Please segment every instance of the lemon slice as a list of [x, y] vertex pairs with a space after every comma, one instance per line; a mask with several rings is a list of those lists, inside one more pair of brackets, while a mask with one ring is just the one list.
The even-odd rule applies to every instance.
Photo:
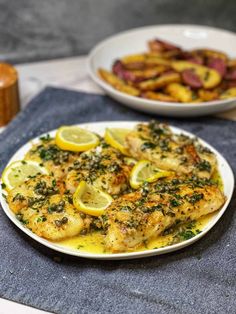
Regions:
[[174, 174], [173, 172], [159, 169], [153, 164], [149, 161], [145, 160], [142, 160], [137, 163], [136, 164], [133, 168], [130, 175], [130, 184], [132, 188], [136, 189], [140, 187], [144, 181], [149, 182], [153, 182], [159, 179], [160, 178], [170, 176]]
[[113, 200], [111, 196], [108, 194], [98, 189], [91, 185], [86, 183], [85, 181], [81, 181], [75, 192], [73, 196], [73, 203], [76, 208], [81, 211], [87, 214], [94, 216], [98, 216], [102, 215], [105, 211], [106, 208], [110, 205]]
[[132, 131], [130, 129], [116, 128], [107, 128], [105, 132], [105, 136], [104, 137], [106, 142], [112, 146], [113, 147], [121, 151], [124, 154], [129, 156], [127, 148], [125, 146], [125, 137], [128, 136], [126, 135]]
[[56, 137], [56, 144], [62, 149], [76, 152], [85, 151], [94, 147], [98, 145], [99, 141], [98, 137], [93, 133], [91, 132], [76, 126], [62, 126], [57, 130]]
[[3, 172], [2, 177], [2, 181], [6, 186], [8, 190], [12, 189], [17, 186], [24, 182], [31, 177], [32, 177], [38, 174], [48, 174], [48, 172], [44, 167], [40, 166], [37, 162], [29, 160], [25, 161], [23, 160], [21, 161], [17, 161], [12, 163], [8, 166], [7, 166]]

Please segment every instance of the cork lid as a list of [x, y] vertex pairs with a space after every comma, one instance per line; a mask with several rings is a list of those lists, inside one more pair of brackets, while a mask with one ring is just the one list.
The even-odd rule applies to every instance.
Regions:
[[0, 63], [0, 89], [6, 88], [12, 85], [16, 82], [18, 77], [17, 72], [14, 67], [9, 64], [5, 63]]

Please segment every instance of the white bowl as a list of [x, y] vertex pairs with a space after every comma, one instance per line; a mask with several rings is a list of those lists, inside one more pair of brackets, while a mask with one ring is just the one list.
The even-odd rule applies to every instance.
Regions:
[[172, 42], [186, 49], [201, 48], [211, 48], [224, 51], [231, 57], [236, 57], [236, 35], [232, 32], [204, 26], [190, 25], [164, 25], [160, 26], [150, 26], [127, 31], [111, 37], [97, 45], [90, 53], [88, 63], [89, 73], [92, 79], [110, 96], [121, 103], [135, 109], [146, 112], [168, 116], [179, 117], [184, 117], [199, 116], [218, 113], [236, 107], [236, 99], [220, 100], [202, 103], [179, 103], [155, 101], [136, 97], [125, 94], [116, 90], [105, 82], [98, 76], [97, 72], [99, 68], [103, 68], [110, 70], [114, 60], [121, 58], [125, 55], [137, 53], [146, 51], [147, 47], [147, 41], [156, 37]]
[[[223, 181], [224, 193], [227, 199], [222, 208], [214, 214], [199, 234], [188, 240], [175, 244], [161, 248], [135, 252], [114, 254], [99, 254], [86, 252], [64, 246], [47, 240], [38, 236], [24, 226], [15, 216], [7, 204], [6, 200], [3, 196], [6, 192], [2, 190], [1, 184], [0, 187], [0, 202], [5, 213], [14, 224], [21, 230], [33, 239], [45, 246], [59, 252], [74, 256], [83, 257], [92, 259], [115, 260], [140, 258], [163, 254], [175, 251], [192, 244], [204, 236], [217, 222], [221, 217], [227, 208], [232, 197], [234, 186], [234, 178], [233, 173], [229, 165], [222, 155], [218, 152], [210, 145], [201, 139], [200, 143], [209, 148], [216, 155], [218, 163], [219, 171]], [[103, 136], [106, 128], [108, 127], [133, 128], [139, 122], [120, 121], [116, 122], [100, 122], [84, 124], [80, 124], [80, 126]], [[33, 143], [37, 143], [42, 135], [38, 137], [22, 146], [14, 155], [10, 160], [8, 164], [14, 161], [21, 160], [32, 146]], [[177, 134], [185, 134], [194, 139], [195, 135], [175, 127], [171, 127], [172, 131]], [[56, 135], [56, 130], [49, 132], [52, 137]]]

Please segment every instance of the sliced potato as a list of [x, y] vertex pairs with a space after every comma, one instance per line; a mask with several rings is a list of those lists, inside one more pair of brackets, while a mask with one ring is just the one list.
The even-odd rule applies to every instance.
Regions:
[[161, 58], [163, 53], [162, 52], [158, 52], [150, 51], [146, 53], [145, 52], [145, 56], [148, 58], [153, 58], [154, 56], [154, 58], [158, 57]]
[[169, 74], [164, 74], [161, 76], [155, 79], [147, 80], [143, 82], [139, 83], [138, 87], [142, 90], [151, 91], [161, 88], [162, 88], [171, 83], [176, 82], [180, 82], [181, 79], [179, 74], [177, 73], [167, 73]]
[[153, 57], [147, 57], [144, 62], [147, 67], [150, 67], [160, 65], [171, 66], [171, 62], [167, 59], [160, 57], [155, 57], [151, 56]]
[[236, 67], [236, 59], [230, 59], [232, 60], [228, 60], [227, 65], [229, 67]]
[[143, 70], [136, 70], [132, 71], [133, 74], [139, 78], [148, 79], [155, 77], [159, 75], [168, 69], [168, 67], [161, 65], [159, 66], [155, 66], [157, 67], [150, 68]]
[[203, 87], [207, 89], [209, 88], [213, 88], [218, 85], [221, 81], [221, 77], [219, 73], [215, 70], [201, 65], [196, 64], [186, 61], [173, 61], [172, 64], [173, 69], [174, 69], [179, 72], [181, 72], [187, 69], [191, 69], [195, 71], [196, 73], [201, 79], [203, 83]]
[[99, 74], [102, 78], [104, 80], [109, 84], [113, 86], [116, 89], [127, 94], [134, 96], [139, 96], [140, 92], [139, 90], [131, 86], [127, 85], [126, 84], [123, 80], [120, 79], [115, 75], [103, 69], [99, 69], [98, 72]]
[[220, 99], [224, 99], [235, 98], [236, 96], [236, 87], [231, 87], [233, 88], [230, 88], [225, 91], [220, 95]]
[[201, 100], [202, 98], [202, 101], [208, 101], [217, 100], [215, 99], [219, 98], [219, 93], [215, 90], [210, 91], [208, 90], [201, 89], [198, 91], [198, 95]]
[[144, 62], [146, 58], [145, 54], [132, 54], [134, 55], [129, 55], [122, 58], [121, 61], [124, 65], [129, 64], [127, 63], [131, 63]]
[[158, 93], [156, 92], [149, 91], [144, 93], [143, 92], [142, 97], [152, 100], [157, 100], [165, 102], [175, 102], [176, 100], [176, 99], [166, 94], [159, 92]]
[[117, 85], [116, 88], [118, 90], [121, 92], [128, 94], [132, 96], [138, 96], [140, 95], [140, 91], [137, 89], [131, 86], [123, 84], [124, 85]]
[[119, 86], [124, 85], [124, 81], [123, 81], [117, 77], [117, 76], [112, 73], [108, 71], [103, 69], [99, 69], [98, 72], [102, 79], [108, 83], [109, 84], [116, 88]]
[[192, 102], [193, 98], [192, 95], [193, 97], [192, 91], [187, 87], [181, 84], [177, 83], [171, 83], [165, 88], [165, 92], [177, 100], [177, 101], [186, 103], [188, 102]]
[[222, 58], [223, 59], [226, 61], [228, 58], [227, 54], [224, 53], [220, 51], [209, 49], [195, 49], [197, 50], [193, 50], [192, 53], [200, 54], [205, 56], [206, 57]]
[[180, 53], [180, 52], [178, 49], [176, 50], [161, 52], [156, 52], [152, 51], [145, 54], [147, 58], [156, 58], [156, 57], [158, 58], [167, 59], [175, 57], [179, 55]]

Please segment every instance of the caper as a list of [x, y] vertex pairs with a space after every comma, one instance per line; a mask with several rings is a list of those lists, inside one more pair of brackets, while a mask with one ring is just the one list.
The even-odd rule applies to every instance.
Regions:
[[56, 211], [58, 212], [62, 212], [64, 209], [64, 207], [59, 205], [58, 204]]
[[86, 216], [86, 214], [81, 212], [80, 215], [83, 220]]
[[20, 221], [22, 220], [23, 216], [22, 214], [16, 214], [16, 218]]
[[61, 224], [66, 224], [68, 222], [68, 218], [67, 217], [63, 217], [61, 221], [63, 223]]
[[62, 221], [60, 220], [55, 220], [55, 223], [57, 227], [61, 227], [62, 225]]

